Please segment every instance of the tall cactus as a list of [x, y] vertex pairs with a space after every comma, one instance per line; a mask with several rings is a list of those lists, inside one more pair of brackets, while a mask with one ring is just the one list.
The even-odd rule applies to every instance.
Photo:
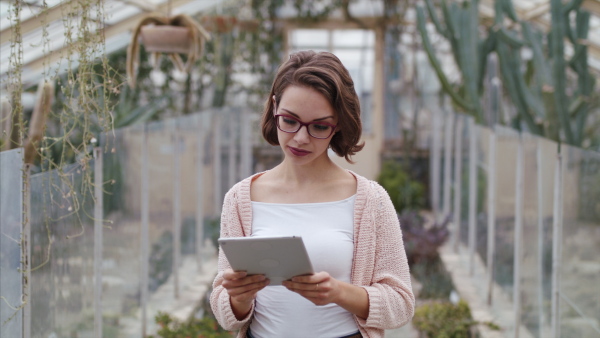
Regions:
[[[500, 60], [504, 84], [519, 113], [532, 132], [575, 145], [582, 145], [584, 138], [584, 128], [590, 107], [590, 95], [592, 94], [595, 81], [588, 68], [587, 55], [587, 40], [590, 16], [589, 12], [579, 9], [583, 0], [574, 0], [564, 5], [561, 0], [551, 0], [551, 25], [547, 40], [548, 46], [544, 48], [541, 43], [542, 37], [534, 33], [530, 25], [511, 16], [508, 17], [521, 26], [522, 45], [515, 48], [506, 38], [498, 39], [497, 50]], [[523, 64], [520, 58], [520, 50], [525, 47], [531, 48], [534, 58], [529, 62], [530, 72], [534, 75], [530, 82], [520, 70]], [[568, 95], [567, 67], [571, 67], [577, 75], [577, 85], [572, 95]], [[494, 27], [495, 32], [501, 32], [500, 36], [505, 37], [503, 25], [503, 15], [497, 13]], [[567, 38], [572, 45], [574, 53], [570, 60], [565, 60], [565, 42]], [[502, 3], [510, 3], [510, 0], [496, 0], [496, 12]], [[575, 29], [572, 28], [571, 16], [574, 12]], [[511, 78], [518, 86], [510, 88]], [[547, 54], [542, 53], [544, 49], [548, 50]]]
[[450, 95], [454, 103], [468, 113], [474, 116], [479, 123], [483, 121], [483, 110], [481, 102], [481, 98], [483, 91], [483, 81], [487, 56], [493, 49], [494, 43], [494, 36], [489, 36], [484, 39], [479, 37], [478, 26], [479, 22], [477, 1], [464, 2], [462, 7], [454, 3], [447, 4], [445, 0], [441, 2], [443, 22], [439, 18], [431, 0], [426, 0], [427, 11], [436, 29], [437, 33], [449, 40], [454, 58], [461, 71], [462, 83], [456, 87], [451, 84], [444, 72], [432, 46], [426, 28], [426, 16], [425, 11], [421, 6], [417, 6], [417, 21], [418, 29], [422, 38], [423, 46], [445, 92]]
[[[544, 47], [542, 35], [535, 32], [529, 24], [518, 19], [511, 0], [495, 0], [495, 9], [494, 25], [488, 29], [488, 34], [485, 40], [476, 36], [477, 30], [471, 23], [478, 22], [477, 13], [471, 13], [468, 22], [464, 15], [470, 9], [477, 8], [477, 0], [473, 0], [462, 8], [442, 2], [441, 7], [447, 25], [443, 28], [430, 0], [426, 0], [428, 12], [438, 32], [449, 40], [452, 46], [454, 55], [463, 75], [464, 96], [448, 90], [453, 89], [443, 73], [432, 48], [425, 27], [425, 14], [423, 8], [417, 8], [418, 24], [425, 49], [446, 91], [453, 97], [460, 96], [454, 100], [458, 105], [462, 100], [473, 106], [466, 106], [465, 110], [479, 114], [478, 98], [473, 98], [473, 85], [477, 84], [478, 95], [483, 97], [481, 81], [485, 68], [482, 62], [490, 51], [497, 52], [504, 89], [518, 113], [517, 126], [522, 120], [531, 132], [575, 145], [582, 145], [584, 138], [584, 127], [590, 110], [591, 98], [596, 81], [589, 70], [587, 59], [588, 55], [587, 40], [590, 16], [589, 12], [580, 9], [582, 0], [572, 0], [564, 5], [561, 0], [551, 0], [551, 18], [550, 31]], [[478, 39], [479, 48], [477, 55], [460, 53], [456, 46], [473, 44], [473, 39]], [[570, 95], [566, 76], [568, 66], [577, 74], [577, 84]], [[569, 60], [565, 60], [565, 39], [571, 42], [574, 52]], [[524, 48], [530, 49], [533, 55], [532, 59], [526, 62], [520, 56]], [[460, 19], [463, 28], [457, 36], [454, 21]], [[477, 70], [477, 82], [473, 80], [472, 71]], [[471, 28], [467, 34], [466, 27]]]

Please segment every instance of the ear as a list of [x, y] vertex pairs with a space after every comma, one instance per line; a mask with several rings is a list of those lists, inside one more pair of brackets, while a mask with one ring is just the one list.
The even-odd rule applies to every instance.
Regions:
[[276, 97], [274, 94], [272, 97], [273, 113], [274, 116], [277, 112], [277, 108]]

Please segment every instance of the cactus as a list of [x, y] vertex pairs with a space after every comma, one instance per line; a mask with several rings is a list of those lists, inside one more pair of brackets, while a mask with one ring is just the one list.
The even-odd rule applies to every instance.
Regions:
[[[515, 20], [509, 16], [514, 22], [520, 24], [525, 46], [530, 47], [534, 55], [531, 64], [535, 79], [529, 83], [520, 72], [522, 63], [519, 57], [520, 47], [509, 46], [504, 39], [499, 39], [497, 50], [499, 56], [505, 86], [509, 92], [511, 99], [517, 108], [520, 117], [525, 121], [532, 132], [548, 137], [557, 141], [561, 140], [561, 133], [566, 143], [581, 146], [584, 140], [584, 128], [590, 107], [590, 98], [595, 82], [588, 68], [586, 39], [588, 34], [590, 14], [580, 9], [582, 1], [576, 0], [564, 5], [560, 0], [551, 0], [551, 23], [548, 38], [548, 55], [544, 55], [541, 36], [535, 34], [528, 23]], [[571, 67], [577, 75], [577, 87], [572, 95], [568, 95], [567, 82], [567, 67]], [[564, 42], [567, 37], [572, 44], [575, 52], [570, 60], [565, 60], [565, 49]], [[503, 15], [497, 13], [495, 27], [503, 25]], [[513, 78], [517, 85], [516, 92], [509, 89], [511, 82], [509, 78]], [[575, 31], [571, 26], [571, 13], [575, 13]], [[496, 0], [496, 3], [507, 3], [511, 0]]]
[[429, 38], [426, 28], [426, 18], [425, 11], [421, 6], [417, 7], [417, 26], [421, 36], [424, 48], [445, 92], [449, 94], [456, 105], [469, 114], [474, 116], [478, 122], [483, 122], [483, 110], [481, 101], [487, 56], [493, 49], [495, 43], [493, 35], [485, 39], [479, 38], [478, 27], [479, 20], [478, 16], [477, 1], [465, 2], [463, 8], [455, 3], [447, 4], [445, 0], [441, 2], [443, 16], [445, 25], [440, 21], [431, 0], [426, 0], [427, 11], [438, 33], [449, 40], [456, 63], [459, 67], [462, 75], [462, 82], [457, 89], [450, 83], [442, 69]]
[[[495, 0], [494, 25], [488, 29], [486, 40], [477, 36], [477, 12], [477, 1], [466, 2], [463, 9], [454, 4], [449, 6], [442, 0], [441, 8], [446, 24], [445, 28], [441, 23], [430, 0], [426, 0], [428, 12], [438, 32], [450, 41], [455, 59], [463, 75], [463, 91], [457, 92], [448, 81], [437, 60], [425, 29], [425, 12], [420, 6], [417, 10], [418, 25], [426, 52], [442, 83], [444, 90], [450, 94], [456, 104], [479, 119], [481, 106], [478, 102], [483, 95], [482, 77], [485, 70], [485, 59], [492, 50], [497, 53], [499, 66], [504, 89], [518, 113], [515, 125], [520, 127], [522, 121], [532, 133], [548, 137], [557, 141], [564, 141], [570, 144], [582, 146], [585, 135], [585, 126], [590, 110], [595, 81], [588, 68], [588, 53], [587, 40], [589, 29], [590, 13], [581, 9], [582, 0], [572, 0], [564, 5], [561, 0], [551, 0], [551, 21], [546, 47], [542, 43], [542, 36], [534, 31], [529, 23], [518, 20], [511, 0]], [[577, 75], [577, 87], [569, 94], [566, 74], [569, 66]], [[565, 59], [565, 38], [573, 45], [574, 54], [569, 60]], [[520, 58], [523, 48], [530, 48], [534, 57], [526, 63]], [[471, 47], [475, 42], [480, 46], [474, 54]], [[510, 27], [521, 27], [518, 31]], [[458, 19], [463, 25], [456, 25]]]

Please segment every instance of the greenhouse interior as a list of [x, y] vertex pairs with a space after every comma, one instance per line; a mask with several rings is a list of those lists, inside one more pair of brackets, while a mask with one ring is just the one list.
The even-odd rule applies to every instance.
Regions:
[[234, 337], [237, 333], [219, 326], [208, 302], [218, 268], [219, 240], [224, 194], [240, 180], [278, 165], [284, 158], [280, 147], [268, 143], [261, 132], [261, 117], [278, 67], [296, 51], [311, 50], [336, 54], [351, 76], [360, 103], [363, 149], [352, 157], [354, 164], [328, 150], [334, 163], [380, 184], [387, 191], [399, 219], [415, 301], [414, 317], [404, 327], [385, 329], [385, 337], [600, 337], [600, 0], [94, 0], [0, 0], [0, 187], [0, 338], [113, 337]]

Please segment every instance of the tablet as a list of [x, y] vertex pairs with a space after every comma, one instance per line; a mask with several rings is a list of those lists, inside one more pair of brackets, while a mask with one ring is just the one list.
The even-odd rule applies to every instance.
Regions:
[[229, 263], [234, 271], [246, 271], [248, 275], [263, 274], [270, 280], [270, 285], [280, 285], [283, 281], [288, 280], [295, 276], [310, 274], [314, 272], [303, 242], [301, 237], [297, 236], [292, 236], [288, 237], [243, 237], [221, 238], [218, 241]]

